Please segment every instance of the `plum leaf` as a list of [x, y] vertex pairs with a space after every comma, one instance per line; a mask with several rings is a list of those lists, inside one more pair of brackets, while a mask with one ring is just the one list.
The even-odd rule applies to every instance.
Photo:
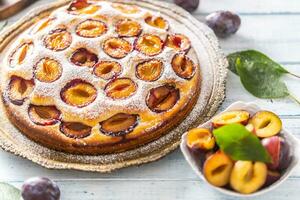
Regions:
[[216, 139], [216, 141], [221, 150], [225, 152], [228, 155], [234, 160], [239, 160], [258, 161], [267, 163], [271, 163], [271, 158], [267, 151], [263, 146], [257, 136], [247, 130], [243, 125], [239, 124], [229, 124], [214, 130], [213, 133]]
[[21, 194], [20, 190], [11, 185], [8, 185], [10, 184], [0, 182], [0, 199], [3, 200], [20, 200], [21, 198]]

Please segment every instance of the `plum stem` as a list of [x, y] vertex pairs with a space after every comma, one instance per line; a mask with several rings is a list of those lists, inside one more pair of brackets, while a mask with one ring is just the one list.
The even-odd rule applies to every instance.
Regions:
[[289, 96], [295, 101], [299, 104], [300, 104], [300, 99], [296, 96], [291, 93], [289, 93]]

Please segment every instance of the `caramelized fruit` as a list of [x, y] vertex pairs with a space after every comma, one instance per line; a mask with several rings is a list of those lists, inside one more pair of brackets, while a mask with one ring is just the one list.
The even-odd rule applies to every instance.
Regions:
[[141, 63], [137, 65], [136, 70], [136, 74], [139, 79], [146, 81], [155, 81], [159, 79], [163, 70], [163, 64], [160, 60], [154, 59], [150, 60], [148, 60]]
[[167, 28], [168, 30], [168, 22], [164, 19], [161, 17], [149, 16], [145, 18], [145, 22], [149, 25], [153, 27], [166, 30]]
[[118, 76], [121, 72], [122, 69], [120, 64], [118, 62], [112, 61], [102, 61], [98, 63], [97, 63], [94, 68], [93, 73], [97, 76], [106, 80], [108, 80]]
[[254, 126], [254, 131], [257, 136], [262, 138], [269, 137], [276, 135], [281, 131], [282, 127], [282, 123], [279, 117], [275, 114], [269, 111], [261, 111], [259, 112], [258, 112], [253, 116], [249, 122], [251, 124]]
[[166, 46], [174, 49], [180, 51], [187, 51], [191, 48], [191, 44], [189, 39], [185, 36], [181, 34], [173, 34], [168, 36], [166, 42]]
[[93, 5], [87, 0], [73, 0], [69, 7], [68, 8], [69, 13], [77, 15], [80, 14], [93, 14], [99, 10], [100, 8], [101, 7], [97, 5]]
[[23, 63], [28, 55], [32, 54], [33, 50], [34, 47], [32, 42], [28, 42], [21, 44], [10, 56], [9, 63], [10, 61], [10, 66], [12, 67], [23, 64]]
[[239, 123], [244, 125], [247, 124], [248, 121], [250, 117], [250, 114], [246, 111], [228, 111], [226, 112], [225, 112], [216, 116], [212, 119], [212, 123], [215, 128], [225, 125], [236, 123]]
[[179, 91], [180, 90], [171, 85], [164, 85], [156, 88], [151, 89], [146, 99], [146, 103], [150, 110], [151, 110], [154, 112], [162, 112], [167, 111], [174, 107], [180, 97]]
[[111, 81], [106, 85], [104, 90], [105, 90], [107, 96], [114, 99], [123, 99], [131, 96], [136, 92], [137, 88], [137, 86], [131, 79], [127, 78], [118, 78]]
[[191, 130], [190, 130], [187, 135], [187, 146], [191, 149], [197, 149], [206, 151], [209, 150], [213, 149], [215, 146], [215, 139], [210, 130], [202, 128], [195, 128]]
[[89, 19], [82, 22], [77, 26], [76, 30], [76, 34], [83, 37], [89, 38], [93, 38], [98, 37], [102, 35], [107, 32], [107, 28], [106, 24], [101, 21], [97, 20]]
[[146, 34], [142, 36], [138, 38], [138, 39], [135, 43], [135, 48], [142, 53], [149, 56], [154, 56], [158, 54], [162, 51], [163, 47], [163, 43], [159, 36], [148, 34]]
[[112, 7], [126, 14], [135, 14], [139, 12], [140, 12], [140, 10], [137, 6], [131, 5], [127, 5], [118, 3], [114, 3], [113, 2]]
[[35, 69], [35, 76], [39, 81], [44, 82], [48, 82], [48, 83], [52, 82], [56, 80], [61, 76], [62, 72], [62, 68], [61, 64], [57, 61], [53, 59], [49, 58], [43, 58], [36, 64]]
[[48, 18], [45, 20], [40, 24], [38, 25], [40, 26], [35, 27], [33, 33], [37, 33], [41, 31], [51, 24], [55, 18]]
[[76, 139], [81, 139], [86, 137], [90, 135], [91, 133], [92, 128], [91, 127], [81, 123], [77, 122], [62, 122], [60, 126], [60, 131], [65, 135], [68, 137]]
[[46, 126], [55, 124], [59, 121], [61, 113], [55, 106], [46, 106], [30, 105], [28, 111], [29, 117], [31, 120], [33, 122], [38, 125]]
[[182, 53], [178, 54], [176, 54], [173, 58], [171, 64], [174, 71], [179, 77], [186, 79], [191, 79], [193, 76], [195, 72], [195, 67], [193, 61], [184, 54]]
[[97, 55], [84, 48], [79, 48], [81, 49], [77, 49], [72, 55], [70, 59], [73, 64], [80, 66], [92, 67], [98, 62], [98, 58]]
[[243, 161], [237, 161], [234, 165], [230, 178], [230, 184], [233, 189], [238, 192], [244, 194], [249, 194], [254, 192], [261, 188], [265, 183], [266, 182], [267, 174], [267, 165], [261, 162]]
[[138, 115], [132, 114], [119, 113], [115, 115], [104, 121], [100, 123], [101, 128], [99, 129], [105, 134], [111, 136], [121, 136], [129, 133], [132, 132], [137, 125], [138, 123]]
[[56, 51], [60, 51], [64, 50], [70, 46], [72, 41], [72, 37], [70, 33], [65, 29], [56, 29], [52, 31], [45, 37], [44, 42], [45, 47], [51, 50]]
[[217, 187], [221, 187], [226, 185], [229, 183], [230, 177], [231, 172], [233, 167], [233, 161], [224, 153], [220, 151], [218, 151], [207, 158], [204, 164], [203, 168], [203, 172], [206, 179], [209, 183]]
[[12, 103], [18, 105], [22, 105], [25, 99], [30, 95], [34, 88], [34, 81], [32, 80], [26, 80], [20, 77], [14, 76], [12, 76], [8, 87], [8, 97]]
[[120, 37], [132, 37], [137, 36], [141, 33], [142, 29], [140, 24], [137, 22], [130, 19], [125, 19], [118, 21], [116, 24], [116, 31]]
[[132, 51], [132, 45], [127, 41], [123, 39], [119, 38], [110, 38], [105, 41], [103, 45], [103, 49], [106, 54], [114, 58], [119, 59], [124, 58], [129, 53]]
[[66, 84], [66, 85], [62, 90], [60, 94], [63, 101], [70, 105], [78, 107], [84, 107], [91, 103], [96, 99], [97, 95], [97, 91], [95, 87], [89, 83], [86, 82], [78, 79], [76, 79]]

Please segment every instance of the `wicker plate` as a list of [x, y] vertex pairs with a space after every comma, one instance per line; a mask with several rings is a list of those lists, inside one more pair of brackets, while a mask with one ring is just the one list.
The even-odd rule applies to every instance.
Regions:
[[[74, 169], [88, 171], [109, 172], [113, 170], [133, 165], [137, 165], [148, 162], [154, 161], [164, 156], [179, 146], [181, 135], [191, 127], [197, 126], [205, 121], [213, 115], [221, 104], [225, 97], [225, 83], [227, 72], [227, 62], [219, 47], [216, 37], [208, 27], [198, 21], [187, 12], [173, 4], [149, 0], [135, 0], [131, 1], [121, 0], [117, 0], [117, 2], [124, 2], [137, 5], [152, 10], [159, 11], [161, 14], [172, 18], [188, 28], [190, 32], [190, 38], [195, 49], [201, 66], [202, 82], [202, 88], [200, 92], [200, 96], [193, 110], [183, 122], [176, 128], [155, 141], [135, 149], [120, 153], [94, 156], [74, 155], [55, 151], [41, 146], [28, 139], [11, 124], [4, 114], [0, 115], [0, 146], [5, 150], [28, 159], [47, 168], [58, 169]], [[70, 2], [63, 0], [44, 6], [37, 8], [3, 32], [0, 37], [0, 53], [4, 52], [15, 38], [24, 30], [38, 20], [47, 16], [51, 11]], [[5, 113], [3, 103], [0, 103], [0, 112]]]

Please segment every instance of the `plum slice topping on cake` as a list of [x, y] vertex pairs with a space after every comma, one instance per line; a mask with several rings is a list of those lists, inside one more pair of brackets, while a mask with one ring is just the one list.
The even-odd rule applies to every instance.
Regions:
[[133, 131], [134, 129], [138, 124], [139, 116], [135, 114], [133, 114], [119, 113], [115, 115], [106, 120], [101, 122], [100, 125], [101, 126], [100, 131], [107, 135], [112, 136], [122, 136], [129, 133]]
[[97, 96], [97, 91], [95, 87], [91, 84], [79, 79], [75, 79], [68, 83], [66, 85], [61, 91], [60, 95], [63, 101], [69, 105], [79, 107], [79, 108], [87, 106], [95, 100]]
[[159, 36], [149, 34], [145, 34], [140, 37], [139, 37], [135, 43], [135, 49], [148, 56], [154, 56], [160, 53], [162, 53], [161, 52], [163, 48], [163, 42]]
[[32, 103], [29, 107], [28, 111], [29, 117], [33, 123], [37, 124], [38, 125], [47, 126], [56, 124], [59, 120], [61, 115], [61, 112], [54, 106], [46, 106], [32, 105]]
[[136, 68], [136, 74], [139, 79], [146, 81], [155, 81], [159, 79], [163, 71], [163, 62], [157, 59], [151, 59], [138, 64]]
[[45, 47], [51, 50], [56, 51], [61, 51], [66, 49], [71, 45], [72, 41], [72, 37], [71, 35], [66, 29], [62, 28], [57, 28], [59, 29], [52, 30], [44, 39], [44, 43]]
[[60, 126], [60, 131], [65, 135], [68, 137], [75, 139], [81, 139], [87, 137], [91, 134], [92, 127], [86, 125], [78, 122], [62, 122]]
[[79, 48], [73, 53], [70, 59], [71, 62], [76, 65], [79, 66], [93, 67], [98, 61], [98, 56], [90, 51], [84, 48]]
[[171, 63], [173, 69], [176, 74], [177, 75], [182, 78], [187, 79], [191, 79], [193, 76], [195, 72], [195, 66], [192, 60], [185, 55], [186, 54], [180, 53], [174, 56]]
[[88, 19], [80, 23], [76, 28], [76, 34], [82, 37], [89, 38], [93, 38], [98, 37], [106, 33], [107, 31], [107, 27], [105, 23], [101, 21], [92, 19]]
[[181, 34], [170, 34], [172, 35], [168, 35], [166, 42], [166, 46], [174, 49], [178, 51], [187, 51], [191, 48], [191, 44], [189, 39], [185, 36]]
[[33, 50], [34, 47], [33, 42], [25, 42], [15, 49], [15, 50], [10, 56], [9, 62], [11, 67], [14, 67], [23, 64], [27, 57], [28, 56], [31, 54], [32, 54]]
[[158, 113], [167, 111], [174, 107], [180, 97], [179, 89], [175, 88], [174, 86], [170, 84], [165, 84], [167, 85], [160, 86], [156, 88], [151, 89], [146, 99], [146, 103], [150, 110], [151, 110]]
[[60, 77], [62, 73], [62, 68], [61, 64], [57, 61], [53, 59], [49, 58], [43, 58], [36, 64], [35, 69], [35, 73], [34, 71], [35, 77], [36, 79], [42, 82], [46, 82], [48, 83], [53, 82], [60, 78]]
[[116, 78], [109, 82], [105, 87], [105, 89], [106, 95], [114, 99], [123, 99], [131, 96], [136, 92], [137, 88], [137, 86], [131, 79], [127, 78]]
[[141, 33], [142, 29], [140, 24], [137, 22], [133, 20], [129, 19], [121, 19], [123, 20], [119, 20], [116, 24], [116, 31], [120, 37], [132, 37], [137, 36]]
[[34, 88], [34, 81], [32, 80], [26, 80], [20, 77], [16, 76], [12, 76], [10, 80], [7, 93], [8, 95], [9, 100], [14, 104], [17, 105], [22, 105], [25, 99], [30, 95]]
[[122, 69], [121, 65], [117, 62], [113, 61], [99, 61], [95, 66], [93, 72], [96, 76], [104, 79], [107, 80], [111, 79], [118, 76], [121, 73]]
[[136, 6], [132, 5], [128, 5], [119, 3], [114, 3], [113, 2], [112, 7], [125, 14], [135, 14], [140, 12], [140, 9]]
[[126, 40], [121, 38], [113, 37], [115, 38], [110, 38], [105, 41], [103, 45], [103, 49], [105, 53], [113, 58], [120, 59], [126, 57], [132, 50], [132, 45]]
[[78, 15], [81, 14], [93, 14], [98, 11], [98, 10], [102, 8], [98, 5], [91, 4], [88, 0], [76, 0], [72, 1], [67, 10], [70, 14]]
[[145, 18], [145, 23], [153, 27], [161, 29], [167, 30], [169, 26], [167, 21], [163, 18], [159, 16], [158, 17], [154, 16], [149, 16]]

